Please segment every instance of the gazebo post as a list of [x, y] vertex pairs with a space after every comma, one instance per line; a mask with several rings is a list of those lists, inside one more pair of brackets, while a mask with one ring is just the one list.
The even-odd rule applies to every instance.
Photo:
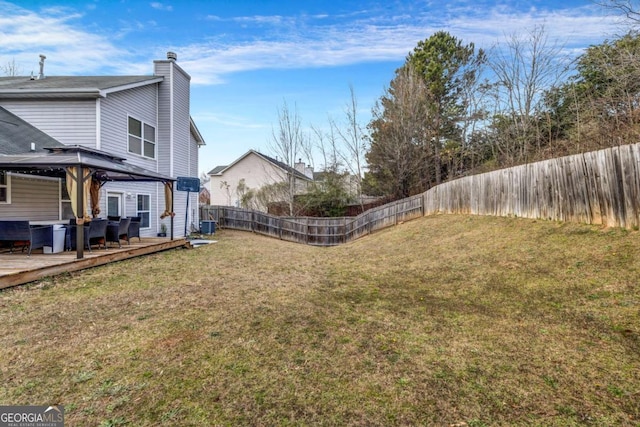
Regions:
[[[84, 218], [85, 214], [84, 209], [84, 169], [78, 164], [76, 178], [77, 206], [78, 214], [76, 222], [76, 243], [77, 259], [83, 259], [84, 255]], [[77, 219], [82, 218], [81, 222]]]
[[174, 205], [175, 195], [174, 188], [175, 186], [173, 182], [171, 182], [171, 210], [172, 214], [170, 217], [170, 225], [171, 229], [170, 234], [170, 241], [174, 240], [174, 211]]

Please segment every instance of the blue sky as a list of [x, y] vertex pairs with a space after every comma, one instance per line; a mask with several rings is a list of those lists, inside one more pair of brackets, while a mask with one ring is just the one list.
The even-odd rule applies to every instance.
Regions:
[[45, 74], [53, 75], [151, 74], [153, 59], [165, 59], [167, 51], [177, 52], [179, 64], [192, 76], [192, 115], [207, 143], [200, 153], [200, 173], [219, 165], [228, 164], [252, 148], [268, 154], [273, 127], [277, 127], [278, 110], [286, 103], [291, 110], [296, 109], [304, 127], [327, 128], [329, 116], [339, 122], [344, 120], [344, 109], [350, 98], [349, 85], [353, 86], [359, 108], [359, 120], [365, 126], [374, 104], [415, 45], [439, 30], [445, 30], [463, 41], [487, 49], [511, 36], [544, 24], [548, 37], [561, 43], [567, 52], [576, 55], [588, 46], [616, 36], [623, 31], [618, 17], [607, 15], [603, 9], [588, 0], [541, 1], [431, 0], [420, 1], [390, 0], [375, 1], [235, 0], [186, 1], [26, 0], [11, 2], [0, 1], [0, 66], [14, 61], [24, 75], [38, 72], [39, 53], [46, 55]]

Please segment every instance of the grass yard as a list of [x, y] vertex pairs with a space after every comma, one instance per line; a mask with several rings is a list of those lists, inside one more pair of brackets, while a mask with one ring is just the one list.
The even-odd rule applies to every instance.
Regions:
[[218, 231], [218, 243], [191, 250], [180, 249], [118, 263], [0, 292], [0, 404], [64, 404], [68, 426], [253, 426], [322, 425], [401, 426], [412, 425], [457, 426], [640, 426], [640, 232], [509, 218], [436, 216], [411, 221], [343, 246], [330, 248], [309, 247], [242, 232]]

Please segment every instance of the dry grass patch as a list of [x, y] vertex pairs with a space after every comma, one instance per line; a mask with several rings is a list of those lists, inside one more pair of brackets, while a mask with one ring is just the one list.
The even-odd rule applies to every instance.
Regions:
[[412, 221], [343, 246], [331, 248], [307, 247], [242, 232], [218, 231], [218, 243], [192, 250], [177, 250], [106, 266], [0, 293], [0, 319], [4, 327], [0, 340], [1, 404], [65, 404], [69, 425], [452, 425], [609, 425], [640, 426], [640, 233], [586, 226], [514, 219], [459, 216], [437, 216]]

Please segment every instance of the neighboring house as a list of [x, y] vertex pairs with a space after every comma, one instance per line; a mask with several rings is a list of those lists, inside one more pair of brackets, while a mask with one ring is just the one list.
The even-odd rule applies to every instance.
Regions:
[[[6, 121], [18, 123], [22, 131], [16, 136], [9, 135], [16, 126], [11, 123], [0, 127], [0, 155], [42, 152], [43, 148], [59, 146], [80, 146], [122, 158], [132, 165], [168, 177], [198, 177], [198, 148], [205, 143], [190, 115], [190, 76], [177, 64], [175, 54], [168, 52], [166, 60], [154, 60], [154, 75], [137, 76], [44, 76], [42, 59], [39, 77], [0, 77], [0, 126], [4, 116]], [[40, 220], [64, 220], [73, 216], [64, 178], [39, 176], [12, 172], [0, 171], [0, 218]], [[169, 219], [160, 220], [160, 215], [165, 211], [165, 195], [162, 182], [107, 182], [100, 190], [100, 216], [141, 216], [143, 220], [141, 231], [142, 236], [155, 236], [162, 222], [169, 226]], [[184, 235], [185, 224], [198, 228], [198, 194], [174, 191], [174, 235]], [[190, 211], [185, 213], [188, 193], [190, 198], [189, 203]]]
[[[209, 184], [211, 205], [240, 206], [243, 192], [250, 190], [258, 191], [265, 186], [280, 183], [288, 182], [288, 177], [293, 176], [295, 180], [295, 194], [302, 194], [306, 191], [309, 184], [313, 182], [313, 171], [300, 162], [293, 168], [280, 161], [253, 150], [249, 151], [229, 165], [216, 167], [208, 173], [210, 179]], [[255, 208], [266, 211], [266, 207], [259, 204]]]

